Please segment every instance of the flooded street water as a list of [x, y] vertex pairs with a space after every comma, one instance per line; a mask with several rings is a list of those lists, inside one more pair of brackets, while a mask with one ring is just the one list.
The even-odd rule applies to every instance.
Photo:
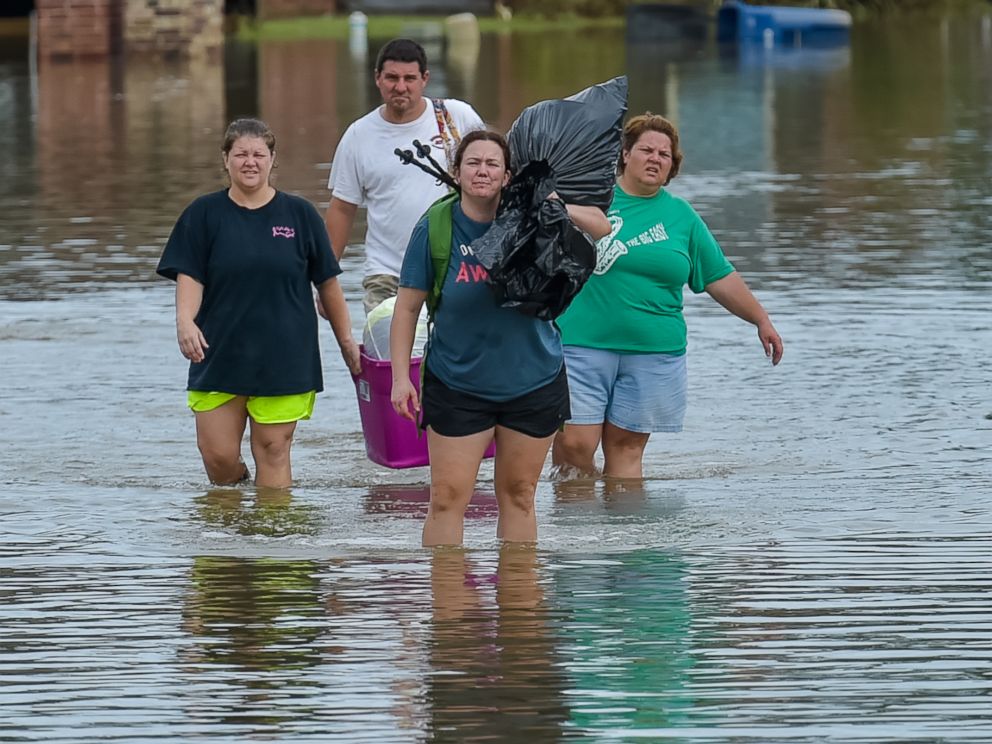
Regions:
[[[325, 206], [330, 151], [347, 124], [377, 102], [364, 61], [337, 41], [229, 42], [222, 65], [43, 65], [34, 73], [13, 43], [0, 59], [0, 437], [0, 742], [368, 741], [992, 742], [992, 310], [992, 14], [964, 17], [894, 19], [856, 24], [849, 47], [797, 51], [624, 45], [622, 31], [485, 36], [478, 59], [449, 59], [434, 49], [430, 93], [466, 98], [495, 126], [506, 129], [523, 106], [621, 74], [630, 76], [630, 110], [666, 113], [680, 124], [687, 161], [671, 189], [693, 203], [770, 312], [787, 345], [782, 365], [770, 368], [752, 329], [703, 297], [688, 297], [690, 405], [683, 434], [651, 437], [643, 487], [544, 478], [538, 488], [539, 549], [499, 549], [491, 466], [485, 464], [466, 526], [466, 551], [427, 552], [418, 546], [428, 490], [427, 470], [388, 471], [366, 460], [354, 390], [327, 328], [322, 330], [326, 389], [296, 435], [292, 493], [210, 488], [201, 470], [183, 390], [186, 368], [175, 344], [172, 286], [152, 273], [171, 226], [187, 202], [222, 183], [218, 152], [227, 118], [258, 113], [279, 137], [278, 186]], [[361, 248], [349, 250], [342, 279], [359, 335]]]

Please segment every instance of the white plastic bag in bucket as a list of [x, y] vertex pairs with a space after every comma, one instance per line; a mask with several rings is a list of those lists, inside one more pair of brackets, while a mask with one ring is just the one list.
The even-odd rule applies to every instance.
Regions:
[[[390, 297], [379, 304], [368, 314], [363, 334], [363, 342], [365, 353], [371, 358], [381, 360], [390, 360], [390, 328], [395, 305], [396, 297]], [[422, 356], [428, 333], [426, 304], [422, 309], [417, 324], [412, 354], [413, 358]]]

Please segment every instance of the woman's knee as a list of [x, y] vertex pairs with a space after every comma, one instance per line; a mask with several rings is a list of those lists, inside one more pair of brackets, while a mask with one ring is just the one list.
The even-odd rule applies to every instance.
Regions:
[[445, 482], [440, 482], [431, 484], [431, 508], [436, 512], [447, 512], [464, 513], [471, 499], [471, 489], [466, 493], [465, 489]]
[[642, 463], [644, 451], [650, 435], [628, 431], [610, 426], [604, 434], [603, 444], [604, 458], [604, 475], [608, 476], [626, 478], [640, 478], [643, 474], [643, 467]]
[[250, 473], [241, 458], [240, 443], [223, 445], [198, 441], [199, 450], [206, 473], [211, 482], [217, 484], [233, 484], [242, 482], [250, 479]]
[[529, 514], [534, 510], [534, 506], [537, 483], [536, 479], [518, 478], [504, 484], [500, 484], [500, 493], [497, 494], [502, 508], [507, 508], [519, 513]]
[[213, 439], [198, 437], [197, 444], [202, 459], [208, 470], [213, 470], [230, 468], [241, 462], [241, 442], [220, 442]]
[[261, 438], [252, 441], [252, 454], [256, 461], [262, 460], [268, 463], [280, 463], [289, 460], [292, 441], [292, 436], [287, 437], [269, 438]]
[[607, 443], [603, 442], [603, 456], [608, 460], [615, 461], [621, 461], [640, 462], [644, 455], [644, 447], [647, 443], [647, 440], [624, 439], [619, 441]]
[[612, 427], [603, 438], [603, 445], [604, 453], [611, 453], [619, 455], [638, 456], [644, 451], [650, 435], [641, 433], [627, 431]]
[[252, 429], [251, 440], [251, 449], [256, 460], [261, 459], [268, 461], [281, 461], [288, 458], [292, 444], [295, 428], [281, 426], [265, 427], [257, 426]]
[[588, 436], [583, 436], [566, 425], [565, 429], [556, 435], [553, 444], [553, 453], [554, 461], [559, 464], [585, 465], [594, 459], [599, 440]]
[[567, 431], [567, 426], [566, 429], [557, 433], [553, 442], [552, 449], [555, 454], [571, 455], [582, 449], [577, 437]]

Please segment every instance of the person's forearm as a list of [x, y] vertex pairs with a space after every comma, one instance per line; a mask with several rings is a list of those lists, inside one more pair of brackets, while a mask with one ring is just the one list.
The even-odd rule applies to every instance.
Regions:
[[394, 309], [390, 330], [390, 357], [392, 368], [393, 381], [406, 379], [409, 374], [409, 369], [416, 329], [422, 307], [427, 296], [426, 292], [401, 287], [398, 292]]
[[409, 374], [409, 369], [419, 312], [415, 313], [408, 310], [402, 310], [395, 307], [390, 330], [390, 357], [393, 381], [405, 379]]
[[566, 204], [566, 209], [573, 223], [588, 234], [596, 241], [610, 233], [610, 224], [605, 214], [598, 207]]
[[735, 271], [729, 275], [707, 285], [705, 289], [719, 304], [736, 316], [757, 326], [769, 319], [768, 313], [750, 290], [740, 274]]
[[202, 304], [203, 292], [203, 285], [188, 275], [181, 274], [177, 275], [176, 293], [176, 318], [177, 324], [184, 321], [193, 322]]
[[336, 278], [326, 280], [320, 285], [319, 290], [320, 299], [335, 337], [339, 344], [346, 340], [350, 339], [352, 334], [350, 316], [342, 289]]
[[345, 251], [349, 235], [352, 228], [357, 211], [357, 205], [332, 197], [325, 214], [325, 222], [334, 255], [340, 261]]

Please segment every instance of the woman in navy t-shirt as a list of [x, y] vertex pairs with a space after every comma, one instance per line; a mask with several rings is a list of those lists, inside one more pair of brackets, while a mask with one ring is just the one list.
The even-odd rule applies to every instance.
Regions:
[[228, 189], [199, 197], [186, 208], [171, 234], [156, 271], [177, 282], [176, 313], [178, 343], [183, 356], [190, 360], [187, 403], [196, 416], [197, 441], [209, 479], [217, 485], [249, 480], [250, 474], [241, 457], [241, 443], [249, 418], [251, 450], [256, 466], [256, 485], [286, 489], [292, 483], [290, 448], [297, 421], [310, 417], [316, 394], [323, 389], [316, 316], [312, 287], [316, 287], [348, 368], [360, 372], [359, 354], [341, 287], [335, 277], [340, 273], [323, 221], [309, 201], [277, 191], [268, 181], [274, 161], [275, 139], [267, 125], [256, 119], [237, 119], [228, 127], [222, 147], [223, 161], [231, 182]]

